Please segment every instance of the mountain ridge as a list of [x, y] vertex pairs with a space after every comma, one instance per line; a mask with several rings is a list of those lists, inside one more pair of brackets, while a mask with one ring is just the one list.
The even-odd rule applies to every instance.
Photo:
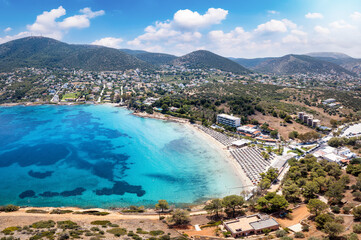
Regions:
[[102, 47], [104, 46], [77, 44], [68, 44], [54, 39], [42, 37], [28, 37], [20, 39], [14, 40], [0, 45], [0, 70], [2, 71], [11, 70], [20, 67], [40, 67], [80, 69], [97, 71], [100, 70], [123, 70], [139, 68], [142, 69], [152, 69], [153, 66], [135, 57], [112, 48]]
[[177, 58], [172, 61], [173, 65], [180, 66], [197, 69], [197, 68], [218, 69], [224, 71], [236, 73], [241, 74], [249, 73], [252, 71], [229, 59], [205, 50], [198, 50], [190, 53]]
[[345, 69], [337, 64], [317, 59], [306, 55], [301, 55], [289, 54], [279, 58], [274, 58], [263, 62], [253, 69], [255, 70], [264, 73], [281, 74], [279, 75], [301, 74], [310, 73], [317, 74], [324, 74], [339, 75], [344, 74], [352, 76], [355, 76], [356, 74]]

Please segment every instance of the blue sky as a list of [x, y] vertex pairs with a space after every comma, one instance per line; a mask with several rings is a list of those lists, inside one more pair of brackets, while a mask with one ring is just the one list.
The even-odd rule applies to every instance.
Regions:
[[40, 35], [54, 38], [69, 43], [95, 44], [118, 48], [144, 49], [150, 51], [163, 52], [181, 55], [197, 49], [206, 49], [225, 56], [240, 57], [252, 57], [279, 56], [290, 53], [303, 53], [315, 51], [334, 51], [343, 52], [355, 57], [361, 57], [361, 49], [359, 45], [361, 37], [361, 0], [355, 0], [248, 0], [130, 0], [64, 0], [0, 0], [0, 43], [31, 35]]

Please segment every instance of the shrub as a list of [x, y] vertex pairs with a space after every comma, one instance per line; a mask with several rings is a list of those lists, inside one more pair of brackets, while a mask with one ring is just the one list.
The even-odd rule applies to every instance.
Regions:
[[18, 211], [20, 207], [10, 204], [5, 206], [0, 206], [0, 212], [11, 212]]
[[312, 236], [307, 239], [309, 240], [321, 240], [319, 238]]
[[283, 237], [287, 235], [287, 232], [284, 230], [277, 230], [276, 233], [276, 235], [278, 238]]
[[74, 211], [70, 210], [65, 210], [59, 209], [55, 209], [51, 211], [50, 214], [64, 214], [71, 213]]
[[143, 213], [145, 211], [144, 206], [136, 207], [138, 206], [130, 206], [129, 209], [123, 209], [122, 212], [125, 213]]
[[35, 233], [37, 234], [31, 237], [30, 236], [30, 240], [34, 240], [46, 238], [49, 239], [54, 239], [54, 235], [56, 231], [57, 230], [53, 229], [52, 230]]
[[83, 231], [75, 230], [71, 230], [70, 232], [69, 230], [69, 235], [73, 238], [82, 238], [80, 237], [83, 233]]
[[345, 214], [349, 214], [352, 208], [349, 206], [344, 206], [343, 209], [343, 213]]
[[285, 236], [280, 239], [284, 240], [293, 240], [293, 238], [291, 237]]
[[357, 206], [359, 207], [354, 207], [352, 213], [354, 215], [354, 219], [358, 221], [359, 220], [361, 220], [361, 206]]
[[271, 231], [271, 229], [265, 228], [267, 229], [263, 229], [262, 232], [266, 235], [268, 235]]
[[31, 225], [32, 228], [50, 228], [55, 226], [55, 222], [51, 220], [47, 220], [49, 221], [42, 221], [36, 222]]
[[109, 230], [107, 230], [107, 232], [112, 234], [118, 237], [123, 236], [121, 235], [125, 235], [127, 234], [127, 230], [124, 228], [113, 228]]
[[170, 240], [171, 239], [169, 235], [164, 235], [160, 237], [159, 240]]
[[353, 232], [359, 234], [361, 233], [361, 224], [357, 224], [353, 225]]
[[303, 226], [302, 224], [302, 231], [307, 232], [309, 231], [309, 225], [304, 224]]
[[323, 229], [325, 224], [328, 222], [332, 222], [334, 219], [331, 215], [324, 213], [325, 214], [321, 214], [315, 218], [315, 222], [317, 223], [317, 227]]
[[104, 226], [109, 225], [112, 223], [110, 221], [106, 220], [95, 220], [97, 221], [92, 221], [91, 224], [94, 225], [99, 225]]
[[341, 216], [336, 216], [334, 220], [336, 222], [342, 224], [344, 223], [344, 218]]
[[156, 236], [164, 234], [164, 231], [158, 230], [153, 230], [155, 231], [150, 231], [149, 234], [153, 236]]
[[304, 233], [300, 232], [297, 232], [294, 234], [295, 238], [304, 238], [304, 236], [305, 238]]
[[47, 211], [39, 209], [30, 209], [25, 211], [27, 212], [25, 213], [44, 213], [42, 214], [49, 213]]
[[108, 226], [112, 227], [116, 228], [114, 227], [119, 227], [119, 225], [117, 224], [111, 224]]
[[104, 216], [110, 214], [109, 212], [100, 212], [96, 210], [90, 210], [88, 211], [82, 211], [74, 212], [73, 214], [91, 215], [100, 216]]
[[333, 212], [337, 214], [340, 213], [340, 207], [336, 205], [337, 206], [331, 206], [332, 213]]
[[352, 233], [347, 236], [347, 240], [358, 240], [358, 237], [356, 233]]
[[57, 224], [58, 228], [65, 229], [75, 229], [79, 227], [76, 223], [69, 220], [65, 221], [58, 221]]
[[59, 240], [65, 240], [70, 238], [70, 237], [67, 233], [64, 233], [60, 234], [60, 235], [58, 239]]
[[148, 234], [150, 233], [141, 229], [143, 228], [137, 228], [137, 229], [136, 233], [141, 234]]
[[8, 235], [15, 231], [17, 231], [21, 229], [20, 227], [7, 227], [9, 228], [5, 228], [2, 232], [3, 233], [6, 235]]

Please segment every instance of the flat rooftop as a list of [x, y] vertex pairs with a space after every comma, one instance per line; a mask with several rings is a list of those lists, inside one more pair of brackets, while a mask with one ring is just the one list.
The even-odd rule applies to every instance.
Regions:
[[268, 217], [270, 216], [262, 217], [261, 215], [257, 214], [255, 215], [247, 216], [233, 220], [228, 221], [224, 223], [232, 233], [236, 233], [253, 230], [261, 230], [267, 228], [269, 228], [280, 225], [279, 224], [275, 219]]
[[227, 119], [236, 120], [240, 119], [240, 118], [230, 115], [224, 114], [220, 114], [216, 116], [218, 117], [227, 118]]
[[255, 222], [259, 220], [261, 220], [257, 215], [253, 215], [255, 216], [246, 217], [238, 219], [232, 221], [226, 222], [225, 223], [231, 231], [231, 232], [235, 233], [240, 232], [252, 230], [254, 229], [250, 224], [250, 223]]
[[260, 220], [259, 221], [250, 223], [250, 224], [255, 230], [259, 230], [272, 227], [278, 225], [278, 224], [279, 223], [272, 218], [268, 218], [270, 219]]

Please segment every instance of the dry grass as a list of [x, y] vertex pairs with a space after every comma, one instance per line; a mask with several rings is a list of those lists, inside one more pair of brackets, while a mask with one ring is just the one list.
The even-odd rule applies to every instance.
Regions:
[[275, 219], [279, 222], [282, 227], [289, 227], [296, 224], [300, 223], [300, 221], [310, 216], [310, 214], [305, 204], [303, 204], [298, 208], [293, 210], [292, 214], [291, 212], [292, 219], [283, 218], [279, 218], [275, 217]]
[[286, 126], [281, 126], [282, 119], [267, 115], [264, 115], [258, 112], [256, 115], [251, 116], [251, 118], [256, 120], [261, 123], [267, 122], [270, 126], [272, 128], [277, 129], [279, 133], [284, 139], [288, 139], [289, 132], [296, 131], [300, 133], [305, 133], [311, 131], [312, 131], [312, 129], [305, 126], [294, 121], [293, 122], [292, 124], [287, 123]]
[[217, 227], [209, 227], [205, 228], [200, 231], [196, 231], [193, 226], [193, 228], [189, 230], [187, 230], [181, 231], [186, 234], [190, 237], [195, 236], [217, 236], [216, 233]]

